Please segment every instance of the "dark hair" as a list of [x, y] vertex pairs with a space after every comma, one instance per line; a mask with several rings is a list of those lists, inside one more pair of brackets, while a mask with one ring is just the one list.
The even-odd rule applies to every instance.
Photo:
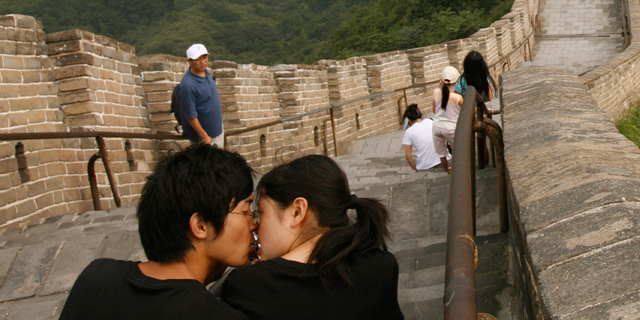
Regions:
[[486, 63], [481, 54], [475, 50], [468, 53], [463, 62], [464, 71], [461, 77], [464, 77], [468, 85], [474, 86], [478, 93], [488, 95], [489, 89], [489, 82], [486, 80], [489, 79], [495, 91], [496, 85], [489, 71]]
[[[317, 241], [308, 261], [317, 261], [317, 273], [324, 284], [338, 275], [347, 283], [351, 283], [348, 274], [347, 262], [371, 250], [386, 250], [385, 238], [389, 237], [388, 227], [389, 214], [385, 206], [375, 199], [352, 196], [349, 187], [347, 177], [340, 167], [330, 158], [322, 155], [309, 155], [279, 166], [267, 173], [260, 181], [256, 190], [276, 201], [281, 208], [287, 208], [298, 196], [306, 199], [310, 208], [315, 212], [318, 226], [330, 229]], [[349, 208], [356, 209], [357, 219], [353, 224], [346, 213]]]
[[403, 115], [403, 118], [408, 118], [410, 121], [414, 121], [418, 119], [422, 118], [422, 114], [418, 108], [417, 104], [412, 104], [408, 106]]
[[444, 110], [446, 110], [446, 106], [448, 103], [449, 96], [450, 94], [449, 89], [449, 85], [448, 87], [449, 82], [444, 82], [444, 84], [441, 90], [442, 92], [441, 108]]
[[203, 220], [212, 224], [218, 236], [223, 232], [224, 223], [230, 207], [235, 207], [238, 202], [250, 196], [253, 191], [253, 171], [241, 155], [203, 144], [196, 144], [176, 153], [168, 155], [157, 164], [153, 173], [149, 176], [142, 191], [137, 211], [140, 239], [146, 255], [149, 260], [161, 263], [182, 262], [187, 251], [194, 248], [188, 234], [190, 217], [197, 212]]

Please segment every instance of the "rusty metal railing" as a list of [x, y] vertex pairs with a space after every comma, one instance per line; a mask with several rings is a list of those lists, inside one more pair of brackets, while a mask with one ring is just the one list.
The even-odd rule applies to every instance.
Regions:
[[93, 155], [89, 160], [87, 169], [94, 208], [96, 210], [101, 210], [100, 197], [98, 190], [97, 179], [95, 172], [95, 163], [98, 159], [102, 160], [114, 199], [117, 208], [121, 206], [121, 199], [119, 195], [117, 183], [110, 168], [108, 151], [103, 138], [120, 138], [141, 139], [164, 140], [185, 140], [188, 138], [173, 134], [153, 134], [133, 133], [111, 132], [96, 132], [51, 132], [29, 133], [0, 133], [0, 141], [28, 140], [33, 139], [63, 139], [86, 138], [96, 138], [98, 146], [98, 152]]
[[455, 133], [454, 152], [455, 158], [452, 168], [449, 202], [446, 257], [445, 286], [444, 304], [445, 308], [445, 320], [477, 320], [477, 303], [476, 278], [477, 248], [475, 242], [475, 165], [474, 161], [475, 149], [473, 136], [475, 132], [483, 132], [487, 134], [496, 148], [498, 172], [500, 223], [500, 230], [505, 233], [508, 229], [508, 222], [506, 208], [506, 190], [502, 136], [500, 127], [490, 119], [474, 120], [474, 111], [476, 102], [478, 102], [478, 113], [486, 113], [486, 107], [474, 87], [469, 86], [466, 90]]

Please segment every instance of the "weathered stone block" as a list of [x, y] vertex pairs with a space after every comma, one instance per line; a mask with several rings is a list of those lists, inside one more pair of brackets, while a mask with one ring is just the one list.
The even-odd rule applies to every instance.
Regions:
[[36, 53], [36, 46], [35, 44], [27, 43], [17, 43], [16, 46], [16, 54], [21, 55], [35, 55]]
[[15, 16], [13, 15], [7, 15], [3, 16], [0, 16], [0, 26], [5, 27], [15, 27], [16, 25]]
[[35, 18], [31, 16], [24, 15], [18, 14], [13, 15], [15, 16], [16, 26], [20, 28], [37, 29], [37, 24]]
[[[171, 72], [145, 72], [141, 74], [144, 81], [145, 82], [152, 82], [166, 80], [171, 81], [175, 81], [175, 74]], [[176, 82], [174, 85], [177, 84]]]
[[17, 45], [16, 42], [12, 41], [0, 41], [0, 54], [3, 54], [12, 55], [16, 54], [16, 49]]
[[114, 48], [118, 47], [117, 46], [117, 41], [111, 38], [104, 36], [100, 35], [96, 35], [95, 37], [95, 41], [99, 44], [103, 45], [104, 46], [108, 46]]
[[69, 30], [63, 31], [47, 34], [47, 38], [46, 42], [49, 43], [84, 39], [92, 41], [94, 40], [94, 36], [92, 33], [78, 29]]
[[57, 95], [59, 91], [58, 85], [53, 83], [40, 83], [37, 88], [38, 95], [45, 96], [55, 96], [49, 102], [51, 107], [59, 106], [59, 101]]
[[104, 110], [101, 104], [96, 102], [79, 102], [81, 103], [76, 103], [64, 106], [62, 110], [64, 111], [66, 115], [77, 115], [89, 113], [100, 113]]
[[4, 67], [8, 69], [23, 69], [24, 67], [24, 62], [22, 58], [20, 57], [9, 56], [5, 56], [4, 58], [3, 56], [4, 63]]
[[0, 174], [4, 174], [9, 173], [16, 171], [18, 171], [18, 163], [15, 158], [8, 158], [6, 159], [0, 160]]
[[59, 68], [56, 68], [54, 72], [55, 76], [55, 79], [59, 80], [74, 77], [93, 76], [93, 67], [88, 66], [84, 65], [74, 65], [76, 66], [71, 66]]
[[71, 127], [90, 126], [96, 125], [100, 125], [104, 124], [103, 120], [101, 115], [95, 114], [85, 114], [81, 115], [67, 116], [65, 119], [65, 123]]
[[[4, 191], [0, 191], [0, 202], [6, 204], [10, 204], [15, 202], [18, 201], [18, 197], [17, 190], [15, 189], [11, 189]], [[1, 163], [0, 161], [0, 165], [1, 167]]]
[[30, 111], [28, 114], [28, 118], [29, 124], [34, 124], [46, 122], [46, 113], [43, 111]]
[[[45, 167], [47, 175], [51, 177], [56, 176], [62, 176], [67, 174], [66, 164], [64, 163], [49, 163], [45, 165]], [[64, 185], [68, 188], [77, 187], [77, 185], [72, 186]], [[64, 161], [62, 158], [59, 160]], [[73, 161], [74, 159], [75, 161], [75, 155], [74, 157]]]
[[65, 92], [61, 93], [59, 97], [61, 104], [65, 105], [79, 102], [92, 101], [96, 101], [96, 93], [92, 91], [75, 91], [73, 92]]
[[8, 117], [10, 126], [18, 126], [27, 125], [28, 123], [28, 118], [26, 113], [24, 112], [20, 112], [22, 113], [9, 113]]
[[176, 84], [172, 82], [154, 82], [152, 83], [144, 83], [143, 87], [146, 93], [156, 92], [171, 91], [172, 91]]
[[48, 52], [52, 55], [74, 53], [82, 51], [83, 45], [82, 40], [74, 40], [70, 41], [60, 42], [48, 43]]
[[25, 57], [23, 61], [25, 70], [26, 69], [32, 69], [39, 70], [45, 67], [44, 62], [48, 60], [48, 58], [44, 57]]
[[68, 54], [57, 57], [57, 64], [58, 66], [81, 65], [81, 64], [92, 65], [94, 64], [94, 56], [90, 54], [86, 53], [76, 53], [72, 54]]
[[100, 69], [99, 73], [99, 77], [102, 79], [116, 81], [116, 79], [115, 72], [113, 71], [104, 69]]
[[127, 95], [132, 97], [136, 95], [136, 93], [135, 86], [126, 84], [122, 84], [121, 86], [120, 84], [121, 92], [122, 94]]
[[[84, 89], [88, 89], [89, 87], [88, 80], [90, 79], [85, 78], [81, 78], [77, 79], [70, 79], [60, 80], [59, 85], [60, 91], [64, 92], [69, 91], [74, 91]], [[91, 78], [92, 82], [98, 82], [96, 81], [92, 79]]]
[[171, 100], [171, 98], [172, 92], [158, 92], [156, 93], [150, 93], [146, 95], [146, 100], [149, 102], [166, 102]]

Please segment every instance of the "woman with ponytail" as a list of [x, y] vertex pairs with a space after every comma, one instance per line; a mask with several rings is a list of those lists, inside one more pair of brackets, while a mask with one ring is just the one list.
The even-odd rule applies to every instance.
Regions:
[[460, 75], [456, 68], [449, 66], [443, 69], [440, 84], [442, 89], [435, 89], [433, 96], [433, 111], [435, 115], [432, 129], [435, 151], [440, 160], [445, 172], [450, 173], [450, 169], [447, 158], [448, 152], [447, 147], [447, 143], [452, 146], [454, 139], [456, 126], [461, 106], [463, 102], [463, 97], [459, 94], [453, 91], [452, 88], [457, 81]]
[[[389, 212], [377, 199], [361, 198], [351, 194], [346, 175], [336, 163], [328, 157], [319, 155], [310, 155], [276, 167], [262, 178], [257, 187], [260, 222], [258, 232], [261, 247], [258, 252], [262, 261], [250, 266], [234, 270], [227, 278], [222, 291], [222, 300], [254, 319], [403, 319], [397, 299], [398, 265], [394, 256], [387, 249]], [[347, 209], [354, 209], [356, 213], [355, 222], [347, 214]]]

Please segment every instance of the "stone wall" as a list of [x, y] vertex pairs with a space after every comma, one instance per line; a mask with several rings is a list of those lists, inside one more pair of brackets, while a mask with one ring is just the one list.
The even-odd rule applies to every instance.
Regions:
[[[406, 107], [403, 90], [342, 105], [334, 110], [337, 147], [334, 143], [329, 110], [254, 131], [233, 135], [234, 131], [265, 123], [278, 121], [294, 115], [373, 94], [395, 90], [429, 81], [429, 86], [406, 89], [406, 103], [417, 103], [428, 115], [432, 100], [431, 94], [444, 67], [450, 65], [460, 68], [465, 55], [471, 50], [478, 50], [488, 59], [494, 77], [525, 58], [526, 44], [533, 39], [531, 7], [537, 8], [538, 0], [517, 0], [507, 16], [468, 38], [432, 46], [340, 60], [323, 60], [311, 65], [286, 65], [264, 66], [212, 60], [210, 67], [219, 89], [228, 148], [241, 153], [258, 172], [264, 172], [280, 162], [302, 154], [321, 153], [332, 155], [345, 153], [354, 139], [390, 132], [400, 128], [400, 115]], [[116, 40], [81, 30], [70, 30], [46, 35], [33, 17], [18, 15], [0, 16], [0, 133], [105, 131], [147, 133], [171, 133], [177, 123], [169, 112], [172, 89], [181, 79], [188, 65], [184, 58], [164, 55], [136, 56], [134, 47]], [[38, 219], [66, 213], [92, 210], [92, 203], [86, 168], [88, 160], [97, 150], [95, 139], [52, 139], [0, 142], [0, 225], [29, 218]], [[161, 152], [189, 145], [182, 138], [172, 141], [108, 138], [106, 144], [123, 205], [135, 205], [145, 180]], [[113, 208], [114, 203], [102, 163], [96, 163], [102, 208]]]
[[520, 68], [503, 74], [501, 80], [504, 142], [509, 192], [510, 223], [512, 239], [515, 246], [515, 275], [521, 310], [518, 319], [638, 319], [640, 286], [640, 255], [637, 250], [640, 240], [640, 151], [637, 146], [621, 135], [577, 77], [567, 70], [541, 67]]
[[640, 102], [640, 91], [636, 89], [640, 79], [640, 37], [633, 36], [640, 34], [640, 3], [636, 1], [624, 1], [623, 5], [628, 5], [628, 15], [629, 27], [632, 38], [629, 46], [620, 54], [594, 69], [581, 76], [580, 79], [588, 91], [594, 98], [598, 104], [607, 114], [612, 121], [616, 121], [622, 118], [627, 110], [632, 106]]

